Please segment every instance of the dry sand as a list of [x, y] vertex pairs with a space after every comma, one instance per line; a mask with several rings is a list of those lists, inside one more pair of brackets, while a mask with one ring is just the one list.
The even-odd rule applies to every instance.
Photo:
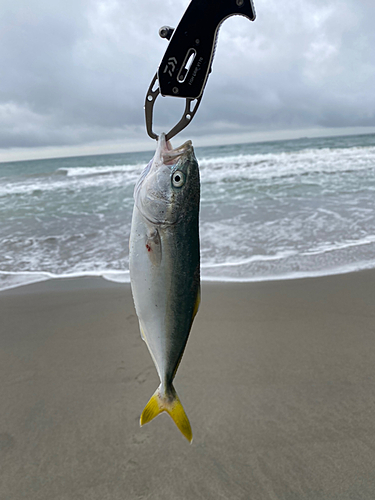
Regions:
[[157, 376], [145, 344], [141, 341], [129, 286], [113, 284], [94, 278], [49, 281], [0, 293], [0, 475], [0, 500], [7, 500], [227, 499], [276, 500], [375, 500], [375, 271], [367, 271], [333, 277], [275, 282], [239, 284], [203, 284], [202, 303], [177, 375], [175, 385], [192, 424], [194, 439], [192, 446], [184, 439], [166, 413], [143, 428], [138, 427], [140, 413], [158, 384]]

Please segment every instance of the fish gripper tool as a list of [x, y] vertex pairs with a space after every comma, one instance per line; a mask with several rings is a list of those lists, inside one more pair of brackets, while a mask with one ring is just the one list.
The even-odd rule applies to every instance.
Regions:
[[241, 15], [253, 21], [256, 16], [252, 0], [191, 0], [176, 29], [164, 25], [159, 31], [159, 35], [169, 41], [167, 49], [146, 94], [145, 107], [146, 128], [149, 136], [154, 139], [159, 139], [153, 130], [153, 108], [158, 95], [185, 98], [185, 109], [181, 119], [166, 135], [166, 140], [170, 139], [186, 127], [192, 120], [199, 106], [208, 77], [210, 73], [216, 46], [219, 29], [224, 20], [233, 15]]

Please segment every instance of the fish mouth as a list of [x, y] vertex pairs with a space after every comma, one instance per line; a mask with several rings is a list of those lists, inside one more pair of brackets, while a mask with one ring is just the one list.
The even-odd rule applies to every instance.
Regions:
[[192, 153], [193, 149], [191, 140], [186, 141], [186, 142], [177, 148], [173, 149], [171, 142], [166, 140], [165, 133], [161, 133], [158, 139], [158, 144], [155, 156], [160, 162], [166, 165], [172, 165], [176, 163], [181, 157], [186, 156]]

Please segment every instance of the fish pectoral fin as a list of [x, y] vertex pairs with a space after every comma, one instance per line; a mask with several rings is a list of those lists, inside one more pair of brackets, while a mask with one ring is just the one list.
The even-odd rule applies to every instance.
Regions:
[[146, 251], [149, 258], [152, 264], [156, 266], [160, 265], [162, 257], [161, 239], [158, 230], [155, 228], [149, 228], [146, 235], [145, 246]]
[[161, 390], [161, 386], [158, 388], [150, 399], [143, 411], [140, 418], [140, 425], [142, 426], [152, 420], [161, 413], [165, 411], [169, 414], [184, 437], [191, 443], [193, 438], [190, 423], [178, 396], [172, 384], [169, 394], [167, 394]]

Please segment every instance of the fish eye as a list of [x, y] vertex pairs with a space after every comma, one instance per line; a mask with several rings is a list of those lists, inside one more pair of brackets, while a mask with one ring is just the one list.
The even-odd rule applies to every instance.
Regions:
[[185, 182], [185, 176], [183, 172], [177, 170], [177, 171], [173, 173], [172, 178], [172, 183], [174, 187], [182, 187]]

